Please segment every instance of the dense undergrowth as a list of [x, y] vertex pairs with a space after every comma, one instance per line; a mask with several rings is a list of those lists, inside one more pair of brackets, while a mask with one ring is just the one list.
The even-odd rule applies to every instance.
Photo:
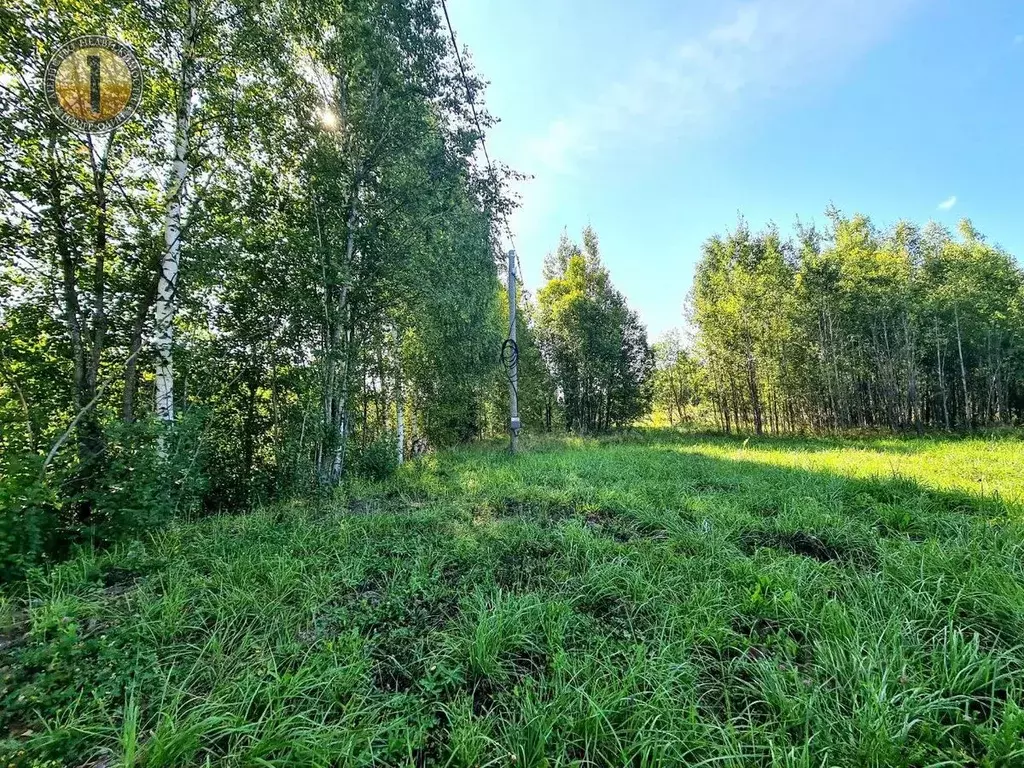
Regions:
[[176, 524], [145, 542], [80, 556], [7, 588], [2, 602], [0, 752], [13, 765], [719, 765], [1021, 765], [1024, 757], [1024, 538], [1020, 525], [1024, 487], [1024, 444], [1019, 440], [743, 440], [656, 434], [607, 441], [569, 440], [535, 444], [514, 460], [491, 447], [426, 457], [386, 483], [353, 487], [335, 501], [272, 507], [255, 514]]

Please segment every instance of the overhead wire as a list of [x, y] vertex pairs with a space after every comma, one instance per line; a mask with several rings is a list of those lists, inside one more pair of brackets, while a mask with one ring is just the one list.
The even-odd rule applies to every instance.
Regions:
[[[480, 137], [481, 146], [489, 174], [493, 179], [495, 172], [487, 149], [485, 136], [475, 104], [464, 64], [445, 0], [441, 0], [441, 5], [463, 84], [475, 126]], [[512, 371], [518, 366], [519, 352], [518, 345], [512, 337], [512, 310], [510, 306], [509, 330], [506, 338], [502, 344], [500, 357], [506, 377], [518, 398], [518, 386]], [[525, 284], [521, 278], [522, 272], [518, 251], [512, 231], [504, 212], [501, 216], [515, 261], [515, 277], [518, 284], [525, 291]]]
[[[481, 146], [489, 174], [494, 177], [494, 168], [487, 149], [485, 134], [482, 128], [465, 67], [450, 18], [445, 0], [441, 0], [441, 5], [460, 72], [462, 81], [466, 94], [467, 102], [470, 108], [474, 123], [480, 137]], [[506, 216], [503, 212], [501, 216], [504, 227], [516, 259], [516, 280], [525, 290], [525, 285], [521, 277], [522, 272], [519, 260], [518, 251], [510, 225]]]

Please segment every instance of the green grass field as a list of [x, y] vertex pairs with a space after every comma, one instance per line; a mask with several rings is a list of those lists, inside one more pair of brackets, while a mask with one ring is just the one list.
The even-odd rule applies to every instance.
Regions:
[[8, 590], [2, 602], [0, 765], [479, 766], [1024, 765], [1024, 441], [1008, 437], [986, 440], [752, 440], [651, 433], [614, 439], [539, 442], [513, 460], [494, 446], [430, 456], [385, 485], [353, 487], [337, 501], [276, 507], [256, 514], [177, 524], [146, 542], [103, 553], [88, 553]]

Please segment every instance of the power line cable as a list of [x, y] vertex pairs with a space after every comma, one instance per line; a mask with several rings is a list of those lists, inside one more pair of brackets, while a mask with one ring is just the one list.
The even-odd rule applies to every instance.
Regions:
[[[450, 36], [466, 94], [467, 102], [470, 107], [474, 123], [480, 136], [481, 145], [489, 173], [494, 179], [494, 169], [487, 149], [485, 137], [469, 84], [464, 64], [447, 8], [445, 0], [441, 0], [441, 4], [446, 23]], [[510, 225], [506, 216], [502, 213], [502, 221], [517, 262], [516, 280], [525, 290], [525, 285], [522, 280], [522, 270], [519, 262], [518, 251]]]
[[[457, 61], [470, 110], [479, 135], [488, 172], [492, 179], [496, 178], [493, 166], [487, 149], [485, 137], [469, 84], [464, 64], [447, 8], [445, 0], [441, 0], [441, 5]], [[509, 311], [509, 331], [501, 346], [500, 358], [506, 377], [512, 389], [513, 397], [518, 398], [518, 384], [513, 372], [517, 370], [519, 358], [519, 349], [514, 337], [514, 309], [510, 306]], [[518, 251], [512, 231], [504, 212], [500, 214], [513, 252], [511, 258], [515, 258], [515, 282], [525, 291], [525, 284], [522, 279], [522, 269]]]

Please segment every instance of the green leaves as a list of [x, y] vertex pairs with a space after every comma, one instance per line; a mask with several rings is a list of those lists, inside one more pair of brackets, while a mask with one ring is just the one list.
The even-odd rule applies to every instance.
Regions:
[[[478, 138], [433, 0], [291, 0], [282, 4], [257, 0], [89, 2], [73, 1], [56, 10], [22, 1], [5, 18], [0, 99], [0, 231], [10, 255], [0, 272], [0, 448], [12, 479], [2, 493], [46, 499], [5, 521], [0, 558], [16, 569], [82, 538], [105, 541], [155, 528], [174, 509], [236, 510], [276, 496], [310, 491], [344, 477], [346, 450], [362, 465], [373, 450], [394, 458], [399, 397], [408, 427], [405, 448], [469, 440], [484, 431], [484, 407], [495, 389], [503, 322], [495, 298], [495, 216], [510, 207], [502, 185], [507, 173], [481, 169], [473, 154]], [[38, 93], [48, 51], [66, 37], [101, 29], [132, 44], [146, 72], [146, 88], [138, 114], [110, 140], [55, 132]], [[171, 143], [185, 71], [192, 94], [173, 338], [175, 426], [157, 441], [151, 428], [155, 357], [151, 344], [158, 265], [168, 249], [163, 235]], [[26, 487], [16, 466], [33, 466], [98, 392], [95, 404], [59, 452], [42, 487]], [[492, 123], [482, 104], [482, 81], [469, 73], [484, 128]], [[167, 462], [157, 460], [156, 444], [166, 447]], [[332, 128], [320, 118], [328, 111], [337, 118]]]
[[832, 208], [828, 213], [832, 228], [826, 239], [813, 229], [798, 230], [798, 243], [783, 241], [774, 227], [753, 235], [742, 221], [735, 231], [708, 239], [697, 269], [689, 309], [699, 330], [697, 350], [707, 372], [705, 392], [714, 403], [715, 418], [723, 428], [752, 425], [756, 431], [873, 427], [922, 430], [926, 425], [965, 429], [984, 424], [1009, 424], [1024, 417], [1024, 333], [1019, 301], [1024, 275], [1011, 256], [987, 244], [968, 222], [961, 227], [962, 242], [932, 224], [922, 230], [904, 220], [882, 233], [865, 216], [846, 217]]
[[538, 293], [538, 332], [544, 352], [563, 397], [567, 427], [583, 432], [627, 425], [648, 412], [650, 406], [653, 357], [647, 343], [646, 332], [635, 312], [629, 309], [622, 294], [617, 291], [600, 259], [596, 234], [589, 228], [583, 232], [584, 250], [564, 238], [557, 251], [546, 259], [544, 272], [549, 281]]

